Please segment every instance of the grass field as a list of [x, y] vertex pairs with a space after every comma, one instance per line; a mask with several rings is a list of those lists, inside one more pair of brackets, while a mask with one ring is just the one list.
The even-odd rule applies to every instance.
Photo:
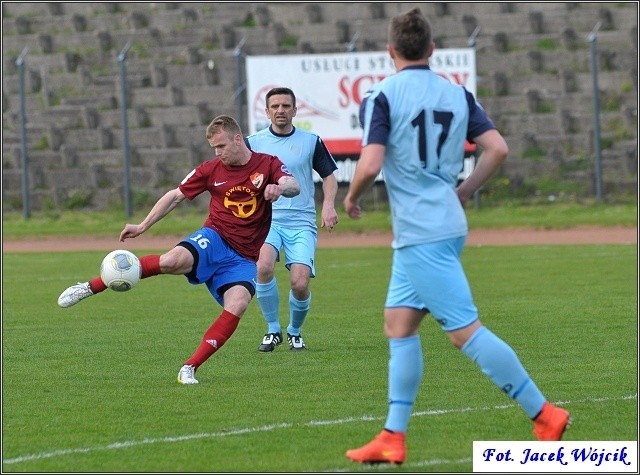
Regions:
[[[106, 292], [65, 310], [55, 304], [59, 293], [70, 284], [94, 276], [103, 253], [3, 254], [3, 472], [294, 472], [347, 471], [470, 472], [473, 440], [533, 440], [531, 425], [522, 410], [500, 392], [476, 367], [451, 345], [432, 319], [424, 321], [422, 333], [426, 371], [409, 429], [407, 462], [401, 467], [360, 467], [343, 457], [346, 449], [364, 444], [382, 428], [386, 415], [387, 341], [383, 338], [381, 313], [389, 272], [390, 248], [317, 250], [318, 278], [312, 282], [312, 309], [303, 330], [308, 352], [292, 354], [285, 344], [269, 355], [256, 351], [265, 327], [254, 300], [231, 341], [198, 370], [199, 385], [183, 386], [175, 382], [178, 370], [220, 309], [203, 286], [190, 286], [183, 277], [160, 276], [145, 280], [129, 293]], [[512, 345], [547, 398], [569, 409], [574, 420], [565, 440], [638, 440], [637, 367], [637, 247], [622, 245], [560, 246], [467, 247], [463, 258], [483, 323]], [[284, 297], [287, 275], [278, 267], [279, 284]]]
[[[559, 229], [580, 226], [618, 226], [637, 227], [638, 221], [637, 202], [612, 204], [571, 204], [557, 203], [545, 205], [513, 206], [508, 204], [498, 207], [483, 206], [478, 209], [468, 206], [466, 212], [470, 228], [500, 228], [519, 227], [539, 229]], [[148, 209], [136, 212], [131, 218], [125, 218], [123, 211], [87, 212], [76, 211], [54, 212], [36, 212], [27, 220], [18, 212], [3, 212], [3, 238], [9, 239], [38, 236], [76, 236], [102, 234], [107, 235], [118, 235], [126, 222], [140, 222], [146, 216]], [[391, 226], [389, 211], [382, 205], [376, 210], [365, 205], [363, 219], [355, 220], [348, 219], [344, 214], [341, 203], [336, 203], [336, 209], [340, 217], [340, 222], [333, 232], [364, 232], [390, 230]], [[177, 234], [182, 235], [201, 226], [204, 218], [204, 211], [185, 204], [146, 232], [151, 235]]]

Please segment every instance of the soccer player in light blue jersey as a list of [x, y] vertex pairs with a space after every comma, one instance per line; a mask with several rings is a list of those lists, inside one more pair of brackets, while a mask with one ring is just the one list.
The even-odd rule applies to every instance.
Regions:
[[247, 145], [253, 151], [275, 155], [284, 163], [300, 184], [301, 193], [293, 198], [282, 198], [273, 203], [273, 213], [270, 231], [261, 249], [257, 267], [256, 297], [267, 325], [267, 331], [258, 349], [263, 352], [271, 352], [283, 341], [279, 315], [279, 299], [278, 288], [274, 272], [276, 262], [280, 260], [280, 249], [284, 250], [285, 266], [290, 272], [289, 311], [289, 323], [286, 329], [288, 343], [291, 350], [304, 350], [306, 347], [301, 335], [301, 329], [310, 308], [311, 294], [309, 287], [311, 277], [315, 277], [315, 252], [317, 241], [314, 171], [322, 178], [323, 201], [321, 219], [321, 225], [331, 231], [339, 221], [335, 208], [335, 199], [338, 187], [334, 172], [337, 168], [335, 161], [318, 135], [295, 128], [292, 121], [296, 114], [296, 99], [292, 90], [283, 86], [267, 91], [265, 111], [271, 122], [270, 126], [246, 138]]
[[[384, 312], [384, 326], [390, 349], [388, 384], [388, 414], [383, 430], [368, 444], [346, 452], [347, 458], [360, 463], [403, 463], [406, 456], [405, 436], [423, 373], [423, 359], [419, 327], [424, 316], [429, 312], [448, 335], [451, 342], [479, 367], [499, 389], [518, 403], [533, 422], [533, 433], [538, 440], [560, 440], [570, 420], [568, 412], [549, 403], [522, 365], [513, 349], [481, 323], [460, 258], [468, 231], [463, 205], [495, 173], [507, 157], [509, 147], [474, 97], [463, 86], [454, 84], [430, 70], [429, 60], [434, 48], [429, 21], [416, 8], [391, 19], [388, 35], [388, 52], [394, 62], [397, 73], [386, 78], [366, 94], [360, 109], [360, 118], [364, 131], [361, 154], [343, 205], [350, 218], [360, 218], [359, 199], [382, 169], [390, 202], [393, 232], [393, 263]], [[475, 142], [482, 151], [476, 167], [468, 178], [457, 186], [457, 176], [463, 165], [465, 139]]]

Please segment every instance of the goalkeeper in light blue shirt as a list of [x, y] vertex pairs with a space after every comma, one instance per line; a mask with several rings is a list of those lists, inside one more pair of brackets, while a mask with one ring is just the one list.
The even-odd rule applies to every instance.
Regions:
[[282, 198], [273, 203], [271, 228], [264, 244], [261, 249], [257, 267], [256, 297], [267, 326], [267, 331], [258, 349], [263, 352], [272, 352], [283, 340], [279, 316], [279, 299], [278, 288], [274, 272], [276, 262], [280, 260], [280, 251], [284, 249], [285, 265], [290, 272], [289, 311], [289, 323], [286, 330], [290, 350], [304, 350], [306, 346], [301, 335], [301, 328], [309, 312], [311, 297], [309, 286], [310, 278], [315, 277], [315, 252], [317, 241], [314, 171], [322, 178], [323, 200], [320, 225], [331, 231], [338, 222], [338, 217], [334, 207], [338, 186], [334, 172], [337, 166], [332, 156], [318, 135], [293, 127], [293, 118], [296, 114], [296, 99], [292, 90], [284, 87], [270, 89], [265, 96], [266, 113], [271, 122], [269, 127], [247, 137], [245, 141], [252, 151], [275, 155], [282, 161], [300, 184], [301, 193], [293, 198]]
[[[360, 198], [382, 169], [390, 203], [394, 238], [392, 267], [384, 311], [384, 326], [390, 349], [388, 384], [388, 415], [383, 430], [368, 444], [346, 452], [347, 458], [360, 463], [404, 463], [406, 455], [405, 437], [423, 373], [423, 356], [419, 330], [422, 319], [428, 312], [447, 334], [452, 344], [463, 352], [504, 393], [518, 403], [533, 423], [533, 434], [539, 440], [560, 440], [570, 421], [568, 412], [548, 402], [524, 368], [513, 349], [481, 323], [460, 258], [468, 231], [463, 205], [499, 168], [508, 155], [507, 144], [476, 100], [463, 86], [454, 84], [430, 70], [429, 59], [434, 49], [430, 25], [419, 9], [414, 9], [391, 19], [388, 33], [388, 51], [398, 72], [374, 86], [364, 97], [359, 113], [364, 131], [361, 152], [350, 187], [344, 200], [345, 211], [352, 219], [361, 217]], [[467, 179], [457, 186], [457, 177], [463, 166], [465, 140], [474, 141], [482, 150], [476, 167]]]

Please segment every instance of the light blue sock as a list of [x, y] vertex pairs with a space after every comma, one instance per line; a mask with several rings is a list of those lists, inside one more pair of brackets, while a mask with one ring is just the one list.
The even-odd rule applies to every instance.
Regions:
[[302, 301], [295, 299], [291, 290], [289, 293], [290, 317], [290, 322], [287, 328], [287, 333], [298, 336], [300, 333], [300, 329], [306, 318], [310, 307], [311, 292], [306, 300]]
[[527, 373], [513, 349], [506, 343], [485, 327], [480, 327], [460, 349], [481, 368], [482, 372], [486, 374], [499, 388], [518, 403], [532, 420], [539, 413], [546, 399]]
[[419, 334], [404, 338], [393, 338], [389, 339], [390, 354], [388, 383], [389, 407], [385, 428], [392, 431], [406, 433], [413, 408], [423, 373], [423, 359], [421, 343]]
[[256, 297], [264, 318], [268, 325], [267, 333], [277, 333], [281, 331], [278, 312], [279, 312], [279, 297], [276, 279], [275, 276], [270, 282], [264, 283], [260, 283], [256, 282]]

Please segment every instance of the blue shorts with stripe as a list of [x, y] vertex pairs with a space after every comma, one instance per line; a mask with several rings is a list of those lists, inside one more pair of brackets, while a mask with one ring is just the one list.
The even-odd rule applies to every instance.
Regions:
[[394, 250], [392, 270], [385, 304], [386, 308], [405, 307], [428, 311], [446, 332], [464, 328], [478, 319], [477, 309], [473, 301], [471, 290], [460, 260], [460, 256], [465, 243], [465, 236], [441, 241], [404, 247]]
[[195, 285], [204, 283], [211, 294], [219, 304], [223, 306], [223, 293], [230, 284], [240, 284], [247, 288], [253, 297], [255, 293], [255, 282], [257, 271], [256, 263], [239, 254], [213, 229], [204, 227], [193, 233], [178, 244], [190, 250], [194, 256], [196, 263], [192, 272], [185, 275], [190, 283]]

